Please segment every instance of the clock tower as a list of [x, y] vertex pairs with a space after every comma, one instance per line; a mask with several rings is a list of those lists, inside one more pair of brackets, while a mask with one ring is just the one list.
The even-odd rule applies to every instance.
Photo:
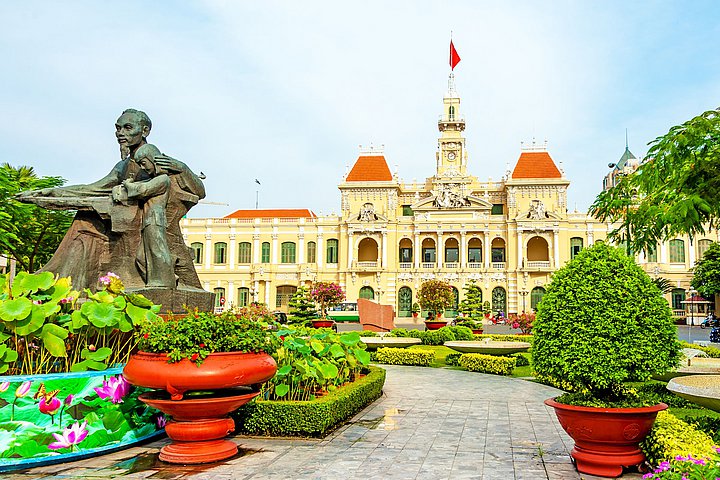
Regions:
[[438, 127], [441, 135], [438, 141], [438, 150], [436, 154], [437, 170], [436, 177], [466, 177], [467, 155], [465, 148], [465, 138], [461, 135], [465, 128], [465, 119], [460, 113], [460, 99], [455, 88], [454, 74], [450, 72], [448, 83], [448, 90], [443, 99], [443, 112], [438, 122]]

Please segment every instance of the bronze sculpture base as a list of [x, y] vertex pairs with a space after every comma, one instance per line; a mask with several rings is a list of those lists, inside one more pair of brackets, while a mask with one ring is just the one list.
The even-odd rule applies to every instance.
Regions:
[[204, 290], [187, 287], [180, 287], [176, 289], [171, 289], [159, 287], [145, 287], [136, 289], [128, 289], [126, 293], [134, 293], [141, 294], [155, 303], [162, 305], [160, 313], [172, 313], [176, 314], [187, 313], [188, 309], [193, 310], [197, 309], [202, 312], [213, 312], [215, 304], [215, 294]]

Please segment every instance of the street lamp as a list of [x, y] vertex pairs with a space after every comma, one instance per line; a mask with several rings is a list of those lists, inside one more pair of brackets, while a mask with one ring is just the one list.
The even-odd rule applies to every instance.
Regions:
[[694, 298], [697, 293], [697, 291], [692, 288], [687, 292], [690, 296], [690, 326], [694, 325]]
[[525, 313], [526, 309], [526, 305], [525, 301], [526, 297], [529, 293], [526, 289], [523, 288], [519, 293], [522, 297], [523, 303], [523, 313]]

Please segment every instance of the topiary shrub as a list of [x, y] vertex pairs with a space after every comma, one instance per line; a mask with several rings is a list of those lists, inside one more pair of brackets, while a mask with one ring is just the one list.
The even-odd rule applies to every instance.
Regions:
[[459, 360], [460, 358], [463, 354], [459, 352], [453, 352], [455, 353], [450, 353], [445, 357], [445, 361], [446, 365], [451, 366], [460, 366]]
[[395, 348], [380, 348], [376, 351], [375, 358], [377, 362], [386, 364], [395, 365], [426, 366], [430, 366], [435, 359], [435, 352], [427, 350]]
[[451, 326], [449, 327], [442, 327], [450, 329], [453, 333], [455, 340], [460, 341], [470, 341], [474, 340], [474, 335], [469, 327], [463, 326]]
[[538, 305], [533, 331], [532, 365], [539, 378], [544, 378], [578, 392], [587, 392], [589, 397], [605, 402], [610, 406], [615, 402], [623, 403], [626, 390], [620, 385], [625, 381], [647, 381], [653, 374], [661, 374], [678, 365], [680, 344], [676, 337], [676, 328], [672, 319], [670, 307], [653, 281], [633, 260], [618, 249], [599, 242], [582, 251], [570, 262], [555, 273], [543, 299]]
[[459, 361], [460, 366], [461, 366], [469, 371], [501, 375], [511, 375], [512, 372], [516, 365], [516, 357], [510, 357], [498, 356], [472, 353], [468, 353], [460, 356]]

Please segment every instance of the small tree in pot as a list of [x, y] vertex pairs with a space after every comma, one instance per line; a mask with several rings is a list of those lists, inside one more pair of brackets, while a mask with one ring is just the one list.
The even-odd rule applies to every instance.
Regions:
[[[427, 311], [431, 311], [435, 313], [437, 317], [440, 317], [446, 308], [453, 304], [454, 300], [454, 296], [452, 286], [446, 282], [435, 280], [428, 280], [422, 284], [418, 292], [418, 300], [422, 308]], [[427, 324], [433, 322], [426, 322], [426, 326], [432, 329], [435, 325], [432, 326]], [[434, 323], [444, 323], [438, 320]], [[443, 325], [438, 325], [437, 328], [439, 328]]]
[[315, 282], [312, 287], [310, 293], [311, 297], [320, 307], [320, 312], [322, 319], [319, 321], [314, 321], [313, 325], [317, 327], [326, 327], [332, 325], [332, 320], [326, 320], [326, 309], [338, 304], [345, 300], [345, 293], [339, 285], [333, 282]]
[[[545, 402], [555, 409], [561, 424], [576, 442], [572, 455], [580, 472], [603, 476], [620, 476], [623, 467], [639, 464], [645, 460], [637, 445], [648, 433], [658, 412], [668, 407], [664, 404], [648, 406], [631, 390], [623, 386], [623, 382], [648, 380], [651, 375], [663, 373], [677, 365], [680, 347], [668, 304], [655, 284], [631, 259], [618, 249], [599, 242], [591, 247], [581, 251], [572, 261], [556, 272], [545, 296], [538, 306], [537, 317], [534, 323], [533, 366], [538, 378], [573, 392]], [[620, 418], [605, 418], [605, 414], [619, 415]]]

